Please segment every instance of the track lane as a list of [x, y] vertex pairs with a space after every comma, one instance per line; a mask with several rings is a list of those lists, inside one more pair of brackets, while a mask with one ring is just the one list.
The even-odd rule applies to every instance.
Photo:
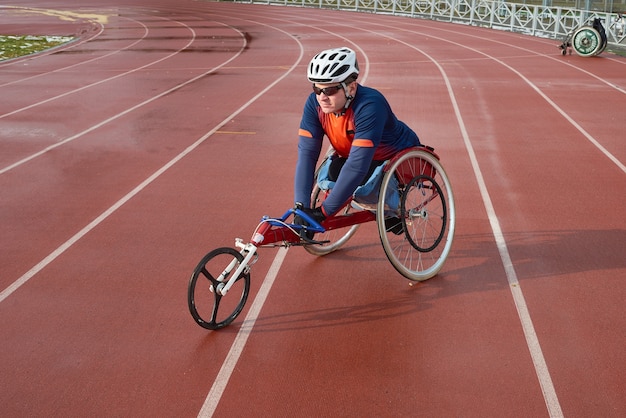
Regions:
[[[16, 142], [23, 142], [19, 135], [19, 128], [24, 117], [21, 112], [34, 110], [39, 115], [54, 115], [60, 111], [73, 111], [81, 115], [81, 109], [89, 103], [91, 112], [82, 112], [81, 122], [86, 126], [92, 126], [110, 113], [107, 108], [97, 109], [102, 105], [109, 106], [107, 102], [100, 99], [112, 95], [123, 102], [137, 103], [138, 93], [144, 93], [138, 88], [142, 79], [147, 75], [141, 71], [164, 60], [169, 59], [191, 45], [194, 41], [195, 33], [187, 27], [190, 34], [189, 39], [184, 39], [184, 44], [175, 51], [162, 56], [145, 64], [141, 63], [136, 64], [128, 63], [122, 65], [132, 67], [128, 70], [116, 70], [115, 75], [110, 76], [101, 69], [108, 65], [100, 62], [96, 68], [88, 70], [88, 74], [98, 77], [98, 81], [91, 81], [86, 77], [82, 78], [78, 84], [73, 82], [74, 77], [68, 77], [67, 73], [57, 74], [50, 74], [43, 80], [39, 79], [29, 88], [35, 88], [40, 85], [49, 85], [57, 87], [58, 95], [49, 88], [40, 89], [48, 98], [34, 99], [34, 103], [3, 113], [0, 117], [5, 125], [15, 126], [12, 140]], [[20, 96], [10, 87], [4, 87], [1, 91], [14, 99], [9, 103], [19, 105]], [[72, 130], [58, 132], [54, 147], [58, 146], [59, 142], [64, 142], [63, 135], [68, 135]], [[30, 156], [11, 165], [12, 169], [25, 160], [30, 160]], [[154, 98], [154, 91], [146, 91], [147, 97]], [[153, 54], [134, 54], [138, 56], [149, 56]], [[9, 168], [3, 167], [1, 172], [6, 172]], [[69, 128], [81, 131], [78, 126]], [[122, 61], [114, 65], [118, 68]], [[66, 87], [67, 81], [73, 83]], [[8, 100], [3, 107], [8, 107]], [[122, 56], [121, 60], [128, 61]], [[134, 75], [135, 79], [128, 77]], [[146, 36], [142, 36], [145, 42]]]
[[[19, 66], [33, 65], [33, 72], [37, 66], [37, 59], [44, 56], [48, 57], [62, 50], [71, 49], [81, 45], [98, 37], [104, 29], [102, 16], [84, 15], [78, 15], [61, 11], [34, 7], [0, 5], [0, 10], [4, 11], [4, 22], [3, 27], [4, 33], [16, 35], [48, 35], [52, 33], [58, 36], [68, 36], [77, 37], [78, 39], [68, 44], [46, 51], [42, 51], [36, 54], [0, 62], [0, 68], [8, 80], [12, 73], [12, 67]], [[51, 58], [51, 62], [55, 62], [55, 58]], [[63, 65], [67, 65], [66, 59]]]
[[[105, 393], [104, 397], [99, 397], [88, 405], [83, 405], [80, 399], [57, 399], [53, 401], [49, 390], [39, 384], [32, 387], [31, 402], [58, 413], [84, 411], [113, 411], [123, 408], [127, 411], [146, 413], [146, 406], [135, 402], [136, 396], [143, 396], [131, 387], [141, 387], [146, 375], [155, 374], [166, 380], [160, 386], [147, 388], [147, 393], [169, 392], [167, 382], [171, 376], [153, 368], [164, 355], [171, 356], [169, 344], [160, 354], [154, 351], [155, 340], [151, 338], [144, 342], [130, 336], [140, 336], [146, 324], [143, 319], [163, 310], [164, 305], [167, 312], [178, 312], [185, 320], [170, 322], [179, 331], [181, 322], [187, 324], [189, 328], [196, 329], [184, 306], [184, 296], [179, 299], [168, 297], [180, 290], [181, 281], [171, 281], [173, 264], [176, 270], [188, 274], [187, 267], [197, 262], [199, 243], [206, 241], [205, 231], [197, 226], [207, 222], [207, 213], [197, 209], [220, 207], [220, 202], [227, 199], [214, 200], [221, 192], [220, 188], [211, 193], [217, 182], [232, 165], [232, 160], [223, 160], [221, 169], [215, 157], [226, 154], [235, 142], [242, 140], [244, 145], [249, 137], [244, 131], [238, 134], [236, 114], [232, 113], [205, 136], [216, 135], [210, 146], [198, 146], [198, 151], [185, 160], [190, 165], [175, 165], [185, 171], [166, 180], [167, 174], [162, 177], [171, 190], [163, 195], [159, 193], [133, 210], [134, 201], [125, 203], [122, 208], [130, 208], [131, 219], [121, 221], [124, 226], [121, 231], [112, 235], [106, 225], [126, 210], [121, 210], [83, 238], [80, 246], [74, 246], [59, 257], [59, 263], [51, 263], [43, 273], [47, 279], [34, 281], [29, 292], [36, 308], [18, 296], [20, 291], [5, 300], [1, 309], [6, 306], [12, 314], [4, 315], [10, 324], [20, 324], [17, 318], [24, 309], [46, 309], [55, 301], [50, 300], [45, 303], [37, 295], [45, 296], [55, 293], [55, 287], [65, 288], [78, 277], [90, 277], [88, 281], [76, 283], [72, 294], [85, 294], [90, 291], [95, 292], [88, 305], [72, 300], [64, 306], [56, 309], [57, 315], [45, 324], [21, 324], [32, 329], [42, 326], [47, 330], [68, 325], [67, 331], [82, 329], [84, 333], [65, 339], [72, 342], [74, 349], [66, 353], [64, 362], [69, 368], [59, 367], [50, 371], [60, 386], [74, 393], [84, 390], [93, 393]], [[249, 82], [240, 83], [238, 89], [248, 95], [260, 95], [277, 76], [286, 72], [275, 55], [263, 71], [264, 61], [262, 56], [247, 56], [230, 67], [224, 67], [225, 78], [219, 83], [206, 79], [215, 94], [220, 94], [218, 87], [230, 76], [236, 79], [249, 78]], [[187, 395], [198, 388], [198, 376], [202, 382], [219, 363], [202, 351], [202, 360], [195, 358], [199, 353], [192, 356], [192, 363], [182, 357], [170, 368], [186, 382], [177, 388]], [[155, 248], [165, 251], [161, 258], [163, 265], [154, 262], [155, 251], [145, 253], [147, 260], [137, 256], [137, 248], [156, 238], [141, 239], [145, 225], [159, 225], [165, 240], [158, 241], [164, 246]], [[80, 374], [87, 370], [96, 376], [106, 369], [117, 376], [118, 399], [114, 402], [108, 402], [110, 382], [94, 381], [87, 383], [81, 381]], [[154, 414], [176, 409], [175, 415], [190, 408], [188, 396], [181, 396], [181, 402], [173, 402], [165, 396], [153, 395], [162, 400], [149, 405]], [[88, 348], [96, 335], [102, 336], [112, 334], [120, 338], [133, 340], [132, 354], [100, 343], [93, 349]], [[167, 206], [162, 206], [163, 199], [176, 194], [182, 205], [178, 207], [182, 212], [173, 212], [167, 219], [176, 219], [181, 215], [190, 222], [186, 228], [181, 228], [177, 220], [169, 224], [159, 220]], [[123, 300], [126, 305], [145, 290], [156, 285], [160, 288], [152, 301], [142, 304], [138, 312], [132, 309], [119, 311], [114, 301]], [[29, 347], [35, 342], [20, 334], [20, 328], [12, 328], [5, 334], [13, 347]], [[7, 354], [15, 365], [27, 360], [33, 350], [26, 349], [19, 353]], [[179, 178], [195, 179], [195, 185], [204, 187], [186, 189], [184, 197], [180, 192]], [[250, 173], [231, 173], [232, 178], [240, 184], [254, 185], [248, 180]], [[198, 343], [195, 337], [192, 341], [183, 338], [179, 342], [180, 346], [174, 351], [181, 352]], [[41, 357], [41, 367], [60, 353], [51, 344], [49, 354]], [[158, 339], [163, 337], [162, 345], [177, 333], [168, 327], [168, 331], [154, 336]], [[249, 223], [251, 219], [258, 220], [257, 212], [237, 219], [233, 226], [240, 222]], [[235, 158], [245, 168], [247, 158], [263, 156], [263, 152]], [[245, 189], [241, 189], [242, 194], [232, 193], [231, 198], [238, 202], [250, 195]], [[232, 242], [231, 234], [234, 228], [223, 222], [223, 227], [228, 229], [228, 244]], [[15, 393], [25, 388], [21, 384], [4, 393]], [[232, 341], [228, 331], [219, 338], [225, 341]], [[110, 307], [94, 311], [89, 311], [88, 306]], [[190, 368], [202, 372], [184, 376], [179, 373], [189, 373]], [[198, 113], [187, 116], [198, 124]], [[226, 112], [232, 104], [224, 104], [219, 112]], [[218, 342], [212, 345], [218, 354], [222, 344]], [[31, 363], [29, 370], [36, 374], [37, 365]], [[32, 377], [32, 373], [25, 373], [18, 381]], [[8, 379], [15, 375], [13, 370], [3, 375]], [[77, 266], [77, 270], [72, 269], [63, 271], [64, 266]], [[101, 287], [105, 291], [97, 291], [95, 283], [102, 283]], [[230, 129], [221, 133], [217, 130], [226, 125]], [[92, 323], [93, 329], [85, 329], [84, 323]], [[253, 70], [259, 77], [245, 76]], [[248, 124], [246, 128], [253, 126], [259, 131], [259, 124]], [[180, 259], [180, 265], [172, 263], [172, 259]], [[76, 310], [83, 312], [82, 318], [76, 316]], [[128, 319], [137, 314], [141, 320]], [[206, 116], [206, 107], [198, 110]], [[246, 165], [254, 168], [254, 159]], [[197, 411], [203, 400], [199, 400], [198, 406], [192, 410]], [[226, 137], [230, 138], [226, 143], [219, 140]], [[168, 239], [174, 239], [178, 244], [169, 243]], [[257, 267], [265, 268], [262, 260]], [[172, 253], [171, 248], [178, 248], [178, 252]], [[100, 246], [107, 241], [113, 245]], [[272, 133], [276, 126], [269, 124]], [[171, 210], [177, 209], [176, 205], [170, 205]], [[67, 334], [61, 333], [61, 342]], [[178, 231], [172, 235], [171, 227]], [[213, 240], [221, 235], [214, 233]], [[204, 173], [202, 177], [198, 178], [198, 173]], [[184, 215], [191, 212], [191, 218]], [[275, 44], [276, 39], [268, 38]], [[200, 129], [208, 129], [204, 124]], [[155, 206], [163, 209], [155, 211]]]
[[[569, 182], [571, 175], [558, 180], [565, 180], [565, 184], [553, 184], [553, 179], [561, 177], [556, 172], [557, 166], [553, 165], [555, 154], [552, 150], [555, 145], [549, 145], [549, 140], [542, 144], [534, 144], [531, 149], [526, 145], [527, 139], [521, 138], [515, 143], [506, 143], [511, 154], [515, 155], [513, 163], [510, 167], [498, 167], [493, 171], [502, 173], [504, 168], [504, 178], [510, 178], [512, 173], [522, 173], [527, 171], [529, 167], [532, 167], [531, 172], [541, 172], [541, 176], [550, 179], [547, 185], [541, 187], [540, 194], [535, 193], [535, 198], [524, 201], [515, 200], [514, 204], [502, 211], [498, 211], [506, 216], [519, 217], [523, 214], [527, 214], [534, 218], [528, 220], [523, 229], [531, 229], [536, 228], [531, 224], [536, 223], [538, 214], [542, 214], [542, 209], [546, 206], [545, 202], [550, 202], [550, 206], [556, 213], [571, 212], [572, 208], [566, 205], [559, 209], [560, 205], [558, 200], [553, 203], [555, 196], [564, 195], [564, 190], [571, 190], [578, 194], [581, 191], [577, 184]], [[558, 132], [558, 127], [552, 125], [549, 119], [545, 123], [537, 127], [535, 136], [530, 132], [537, 123], [537, 121], [532, 119], [524, 126], [523, 119], [521, 125], [516, 129], [515, 125], [516, 119], [520, 119], [520, 115], [517, 111], [517, 107], [510, 111], [511, 117], [506, 119], [508, 120], [506, 131], [513, 132], [527, 132], [526, 138], [539, 138], [547, 132]], [[608, 210], [605, 216], [600, 215], [598, 219], [611, 219], [616, 220], [614, 214], [611, 208], [623, 206], [623, 199], [619, 194], [614, 196], [610, 196], [605, 208]], [[607, 170], [607, 175], [598, 177], [598, 181], [604, 184], [610, 184], [611, 189], [619, 190], [620, 186], [615, 183], [618, 172], [612, 169], [617, 168], [608, 163]], [[528, 182], [529, 178], [522, 178], [522, 184], [503, 184], [502, 191], [494, 193], [497, 196], [503, 196], [510, 195], [510, 190], [526, 190], [529, 184], [537, 184], [532, 182]], [[595, 380], [591, 385], [605, 387], [608, 392], [613, 392], [614, 379], [605, 379]], [[582, 161], [578, 162], [581, 158], [576, 158], [576, 156], [565, 157], [563, 161], [572, 161], [572, 169], [567, 171], [575, 174], [581, 167], [585, 165]], [[598, 253], [597, 256], [609, 262], [609, 265], [616, 265], [615, 260], [621, 250], [614, 251], [610, 251], [608, 257]], [[602, 305], [597, 305], [596, 308], [599, 318], [599, 322], [604, 322], [604, 317], [613, 317], [620, 312], [605, 313]], [[577, 153], [578, 156], [584, 155], [584, 158], [589, 160], [590, 153], [597, 157], [597, 152], [593, 153], [591, 150], [586, 153], [577, 152], [575, 143], [564, 145], [571, 148], [571, 154]], [[612, 342], [611, 346], [617, 348], [620, 344], [620, 337], [616, 338], [611, 334], [604, 334], [603, 340]], [[492, 96], [485, 96], [484, 103], [498, 103], [498, 92], [494, 91]], [[523, 109], [536, 109], [539, 107], [516, 97]], [[574, 410], [581, 411], [586, 409], [588, 402], [577, 400], [573, 402], [578, 405]], [[610, 233], [605, 235], [608, 239], [607, 243], [612, 242], [616, 239], [619, 239], [619, 234]], [[483, 113], [490, 115], [494, 115], [499, 112], [495, 109], [484, 108]], [[616, 287], [611, 287], [604, 296], [608, 299], [612, 298], [610, 294], [615, 292]], [[538, 206], [533, 210], [524, 210], [527, 203], [536, 203], [532, 206]], [[588, 321], [592, 323], [586, 332], [593, 332], [596, 325], [596, 321]], [[503, 133], [494, 135], [494, 138], [499, 138], [503, 139], [507, 137], [506, 132], [501, 132]], [[595, 162], [588, 161], [590, 166], [602, 165], [601, 160]], [[503, 146], [499, 153], [499, 161], [504, 160]], [[613, 224], [605, 222], [599, 222], [604, 224], [604, 228], [611, 228]], [[536, 253], [534, 259], [542, 259], [541, 253]], [[553, 221], [548, 212], [548, 222], [554, 226]], [[518, 158], [521, 156], [530, 153], [527, 151], [534, 151], [526, 158]], [[572, 202], [575, 198], [568, 195], [567, 201]], [[529, 116], [534, 115], [536, 120], [536, 112], [527, 112]], [[577, 298], [585, 299], [584, 294], [578, 294]], [[583, 149], [590, 148], [579, 142]], [[564, 158], [563, 152], [559, 152], [559, 157]], [[607, 414], [613, 409], [608, 405]], [[563, 169], [563, 162], [557, 169]], [[599, 296], [598, 301], [606, 300]], [[536, 145], [544, 145], [543, 149]], [[567, 254], [570, 247], [564, 251]], [[597, 131], [598, 124], [594, 125]], [[550, 342], [555, 342], [555, 341], [549, 338]], [[587, 377], [587, 385], [590, 384]], [[598, 356], [591, 356], [598, 359]], [[541, 196], [545, 192], [545, 197]], [[589, 352], [585, 355], [589, 357]], [[496, 85], [493, 89], [497, 89]], [[544, 148], [548, 148], [547, 152]], [[543, 209], [543, 213], [547, 212]], [[569, 368], [568, 364], [565, 368]], [[591, 353], [594, 350], [590, 349]], [[568, 401], [573, 401], [569, 398]], [[602, 177], [607, 179], [606, 181]]]
[[[335, 406], [336, 408], [336, 403], [333, 403], [331, 402], [332, 405], [335, 405], [334, 408]], [[356, 406], [352, 405], [352, 408], [356, 408]], [[259, 401], [260, 401], [260, 400], [259, 399]], [[228, 409], [228, 408], [227, 407], [227, 409]], [[370, 412], [371, 412], [371, 411], [370, 410]]]
[[[198, 80], [227, 64], [234, 56], [230, 53], [218, 66], [206, 68], [204, 72], [154, 96], [149, 99], [81, 132], [67, 138], [22, 161], [20, 165], [43, 155], [48, 157], [45, 162], [31, 165], [30, 177], [45, 178], [45, 173], [58, 166], [45, 181], [40, 181], [25, 189], [10, 187], [24, 174], [18, 173], [8, 175], [6, 170], [15, 168], [16, 164], [4, 168], [0, 179], [12, 204], [4, 207], [4, 218], [11, 227], [3, 233], [3, 240], [8, 249], [11, 243], [19, 242], [19, 237], [50, 233], [60, 237], [69, 237], [114, 201], [105, 191], [126, 190], [117, 193], [118, 198], [131, 189], [142, 179], [141, 168], [134, 160], [139, 157], [147, 163], [142, 165], [148, 170], [154, 170], [168, 158], [183, 150], [181, 146], [168, 145], [172, 138], [167, 136], [156, 142], [153, 137], [154, 132], [146, 125], [157, 116], [163, 120], [153, 124], [155, 128], [170, 121], [165, 129], [172, 135], [181, 130], [173, 120], [186, 126], [193, 126], [192, 120], [197, 120], [198, 114], [186, 111], [180, 117], [175, 113], [157, 112], [161, 108], [181, 109], [180, 103], [173, 93]], [[14, 249], [3, 253], [2, 257], [6, 257], [6, 263], [17, 268], [24, 268], [22, 263], [8, 263], [11, 259], [16, 261], [25, 256], [32, 261], [24, 264], [33, 264], [37, 253], [36, 246], [30, 243], [19, 252]], [[79, 138], [81, 144], [55, 154], [49, 152]], [[54, 218], [74, 218], [74, 223], [63, 225], [63, 232], [55, 226]], [[79, 170], [78, 181], [62, 181], [73, 170]], [[64, 205], [58, 205], [52, 213], [49, 209], [60, 196], [67, 196]], [[206, 131], [204, 125], [192, 130], [196, 138]], [[133, 125], [143, 121], [142, 132], [133, 132]], [[5, 280], [23, 273], [11, 274], [12, 270], [5, 270]], [[46, 245], [47, 251], [53, 250], [45, 240], [39, 244]], [[127, 152], [127, 156], [122, 156], [121, 151]], [[24, 209], [15, 212], [20, 205]], [[114, 164], [109, 158], [117, 159]], [[95, 109], [95, 117], [100, 113]], [[80, 195], [81, 199], [71, 198]], [[114, 120], [114, 127], [109, 127]]]
[[[512, 403], [516, 412], [540, 416], [545, 410], [531, 369], [510, 366], [524, 343], [520, 332], [507, 326], [516, 321], [512, 305], [502, 308], [501, 301], [510, 299], [500, 268], [492, 262], [498, 258], [481, 205], [475, 199], [476, 190], [471, 180], [454, 189], [462, 205], [465, 223], [445, 272], [438, 279], [413, 288], [390, 286], [398, 277], [384, 257], [374, 231], [360, 231], [346, 250], [318, 261], [297, 249], [291, 250], [237, 369], [237, 375], [226, 387], [226, 396], [219, 402], [218, 415], [245, 411], [248, 406], [274, 413], [312, 411], [332, 414], [394, 410], [410, 414], [418, 409], [432, 415], [457, 413], [461, 404], [464, 411], [508, 411]], [[293, 137], [287, 131], [275, 136], [276, 125], [257, 116], [269, 108], [296, 124], [300, 101], [298, 96], [289, 104], [263, 100], [233, 120], [232, 128], [216, 134], [210, 144], [222, 143], [222, 155], [233, 155], [233, 142], [250, 147], [250, 155], [236, 153], [240, 169], [219, 182], [198, 179], [208, 161], [219, 169], [205, 173], [226, 173], [232, 161], [215, 162], [211, 148], [203, 146], [207, 154], [189, 156], [191, 165], [167, 178], [169, 187], [153, 191], [124, 225], [131, 226], [121, 241], [130, 244], [111, 252], [122, 261], [112, 269], [127, 275], [144, 256], [136, 257], [143, 236], [153, 235], [141, 227], [159, 222], [163, 247], [154, 247], [153, 258], [145, 257], [151, 278], [163, 286], [149, 301], [125, 281], [113, 278], [109, 295], [101, 294], [95, 306], [111, 305], [118, 298], [124, 301], [124, 317], [131, 317], [132, 294], [145, 305], [141, 310], [174, 313], [171, 323], [190, 321], [180, 305], [174, 306], [162, 295], [175, 293], [178, 286], [165, 280], [198, 261], [190, 253], [201, 240], [210, 245], [247, 233], [259, 214], [256, 208], [238, 211], [234, 220], [232, 208], [252, 199], [272, 214], [283, 211], [285, 202], [267, 202], [268, 193], [251, 195], [251, 190], [263, 191], [268, 182], [258, 176], [249, 184], [250, 175], [258, 171], [259, 160], [285, 161], [284, 166], [271, 168], [279, 184], [286, 184], [284, 201], [289, 203]], [[167, 320], [163, 332], [153, 331], [156, 337], [139, 343], [138, 338], [126, 337], [144, 349], [155, 363], [169, 362], [163, 373], [180, 377], [186, 390], [204, 378], [206, 392], [236, 328], [218, 335], [190, 327], [180, 332]], [[457, 185], [470, 169], [459, 141], [441, 141], [445, 165], [453, 170]], [[106, 364], [124, 378], [135, 372], [160, 381], [145, 365], [150, 362], [131, 352], [134, 369], [123, 362], [130, 355], [118, 352]], [[171, 401], [159, 400], [150, 406], [163, 411], [192, 410], [183, 406], [179, 397], [189, 400], [189, 392], [170, 389]], [[148, 393], [169, 392], [146, 386], [144, 390], [119, 393], [120, 409], [137, 412], [130, 403]], [[256, 132], [272, 136], [273, 150], [250, 142], [249, 132], [260, 124], [264, 127]], [[120, 336], [137, 330], [114, 315], [111, 308], [104, 313], [119, 329], [110, 333]], [[362, 48], [372, 60], [372, 66], [394, 68], [368, 44]], [[296, 93], [302, 84], [302, 75], [295, 74], [279, 84]], [[198, 208], [204, 208], [222, 224], [207, 228], [216, 236], [206, 238], [206, 213], [198, 214]], [[172, 195], [178, 195], [177, 203], [150, 216], [152, 209]], [[274, 254], [263, 253], [261, 263], [253, 269], [259, 280]], [[481, 164], [491, 165], [504, 151], [487, 146], [487, 158]], [[307, 51], [314, 52], [326, 40], [309, 34]], [[393, 90], [394, 84], [374, 72], [368, 80]], [[98, 235], [90, 244], [92, 254], [103, 255], [98, 243], [107, 242], [107, 237]], [[99, 370], [79, 348], [68, 357], [89, 362], [87, 369]], [[173, 334], [180, 338], [174, 359], [165, 352]], [[72, 315], [71, 305], [63, 317], [79, 330], [84, 322]], [[95, 401], [102, 411], [116, 411], [106, 400], [106, 391]], [[166, 210], [172, 219], [188, 218], [171, 224], [160, 222], [159, 212]], [[437, 91], [430, 78], [414, 89], [418, 91]], [[227, 183], [230, 192], [216, 205], [216, 196], [222, 196], [218, 183]], [[243, 406], [237, 388], [247, 389], [251, 402]], [[183, 232], [188, 233], [185, 251], [169, 252], [183, 241]], [[179, 185], [182, 177], [188, 185], [200, 186], [194, 194]], [[445, 126], [438, 138], [456, 134], [454, 128]], [[90, 334], [72, 338], [85, 348]], [[67, 402], [57, 400], [52, 403], [57, 410], [67, 410]], [[192, 402], [199, 409], [203, 395], [195, 392]], [[160, 342], [162, 359], [149, 341]], [[502, 191], [501, 197], [511, 193], [503, 178]], [[615, 397], [609, 389], [603, 400], [610, 403]], [[539, 296], [553, 306], [554, 299], [543, 293]], [[446, 122], [446, 117], [433, 110], [428, 113]], [[602, 367], [602, 360], [597, 356], [589, 364]], [[528, 249], [528, 244], [514, 247], [518, 254]], [[492, 331], [477, 339], [476, 329]], [[186, 207], [190, 195], [199, 207]], [[403, 391], [418, 385], [422, 393]], [[475, 386], [480, 388], [480, 397], [467, 388]], [[54, 290], [42, 291], [40, 303]], [[437, 132], [436, 122], [430, 122], [427, 129]], [[158, 259], [171, 262], [160, 270]], [[301, 370], [309, 373], [304, 388]], [[471, 94], [467, 94], [467, 108], [472, 107]], [[434, 108], [446, 109], [445, 104], [437, 102]], [[349, 278], [337, 279], [338, 270]], [[588, 354], [588, 347], [581, 346], [580, 353]], [[99, 384], [89, 384], [89, 389], [99, 389]], [[457, 347], [462, 347], [468, 356], [461, 355]], [[514, 392], [515, 384], [526, 390]], [[578, 406], [576, 400], [567, 399], [569, 404]], [[82, 259], [73, 255], [77, 267]], [[150, 282], [144, 280], [140, 284], [147, 288]], [[109, 235], [108, 242], [118, 243]], [[190, 347], [198, 348], [193, 356]], [[619, 272], [620, 263], [613, 261]]]
[[[29, 60], [29, 71], [33, 75], [25, 75], [23, 71], [13, 71], [9, 68], [2, 69], [4, 74], [17, 76], [11, 81], [0, 83], [0, 88], [11, 85], [23, 83], [40, 77], [44, 77], [51, 74], [70, 70], [74, 71], [79, 69], [83, 66], [106, 58], [110, 56], [131, 48], [141, 42], [148, 34], [149, 30], [143, 23], [130, 19], [125, 19], [129, 23], [134, 24], [143, 31], [142, 35], [137, 37], [135, 31], [135, 27], [118, 28], [118, 33], [125, 30], [124, 37], [118, 36], [121, 40], [114, 38], [108, 40], [103, 36], [104, 28], [102, 24], [98, 25], [99, 31], [89, 38], [64, 45], [59, 51], [55, 50], [55, 54], [60, 57], [57, 67], [49, 62], [46, 63], [44, 68], [39, 69], [38, 66], [41, 61], [37, 60], [40, 56], [32, 57], [27, 56], [19, 60], [13, 60], [3, 63], [6, 67], [13, 65], [17, 65], [24, 60]], [[82, 44], [86, 42], [94, 43], [105, 42], [110, 42], [107, 53], [85, 60], [82, 55], [88, 52], [87, 46]], [[89, 52], [94, 55], [97, 52], [92, 50]], [[76, 61], [68, 65], [69, 60]], [[132, 36], [132, 40], [124, 38]], [[34, 97], [29, 100], [33, 102]], [[120, 46], [115, 46], [118, 42]]]
[[[556, 414], [560, 413], [560, 411], [556, 410], [558, 411], [555, 411]], [[533, 106], [529, 107], [532, 108], [532, 107]], [[497, 103], [497, 100], [496, 101]]]

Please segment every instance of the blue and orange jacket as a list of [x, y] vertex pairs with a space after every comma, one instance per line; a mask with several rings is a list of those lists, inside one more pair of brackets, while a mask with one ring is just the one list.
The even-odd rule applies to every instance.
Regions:
[[398, 120], [384, 96], [375, 89], [359, 85], [353, 101], [343, 115], [329, 114], [323, 113], [313, 92], [308, 98], [305, 104], [299, 131], [298, 160], [296, 165], [294, 202], [308, 203], [312, 192], [315, 168], [321, 152], [324, 134], [326, 135], [338, 155], [347, 159], [332, 191], [321, 207], [323, 211], [328, 217], [338, 211], [352, 195], [367, 173], [372, 162], [388, 160], [401, 150], [420, 145], [419, 136], [404, 123]]

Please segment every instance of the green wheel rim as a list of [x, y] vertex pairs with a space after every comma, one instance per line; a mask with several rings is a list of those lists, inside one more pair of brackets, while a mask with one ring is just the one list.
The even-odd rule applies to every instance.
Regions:
[[577, 53], [582, 56], [590, 56], [595, 54], [599, 49], [601, 45], [599, 33], [594, 29], [590, 27], [583, 27], [576, 31], [573, 37], [572, 44]]

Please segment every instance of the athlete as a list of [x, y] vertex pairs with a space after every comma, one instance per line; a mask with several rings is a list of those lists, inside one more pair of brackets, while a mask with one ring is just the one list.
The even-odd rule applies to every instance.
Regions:
[[[359, 186], [366, 182], [376, 168], [401, 150], [420, 145], [419, 136], [404, 123], [397, 119], [385, 97], [376, 90], [357, 83], [359, 68], [355, 52], [349, 48], [343, 47], [323, 51], [314, 56], [308, 67], [307, 76], [314, 89], [306, 101], [299, 131], [298, 157], [295, 174], [295, 202], [317, 221], [321, 222], [341, 209]], [[320, 207], [310, 208], [311, 195], [316, 165], [321, 152], [324, 135], [328, 138], [334, 150], [329, 168], [329, 180], [336, 183]], [[401, 224], [397, 218], [387, 227], [397, 233], [401, 233]], [[295, 223], [306, 224], [302, 219], [296, 219]]]

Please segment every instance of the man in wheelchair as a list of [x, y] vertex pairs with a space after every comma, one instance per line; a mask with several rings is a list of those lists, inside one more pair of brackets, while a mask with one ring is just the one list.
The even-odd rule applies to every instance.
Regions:
[[[321, 51], [308, 64], [307, 76], [314, 90], [306, 100], [299, 130], [298, 159], [296, 164], [294, 201], [296, 205], [301, 205], [309, 215], [319, 222], [339, 211], [354, 194], [357, 189], [365, 184], [379, 166], [402, 150], [421, 145], [415, 132], [404, 123], [397, 119], [385, 97], [378, 91], [357, 83], [359, 68], [355, 52], [347, 47]], [[328, 137], [334, 151], [325, 170], [327, 179], [332, 189], [320, 207], [310, 208], [311, 194], [314, 185], [316, 165], [320, 155], [324, 136]], [[402, 224], [398, 218], [390, 218], [385, 221], [386, 229], [398, 234], [402, 232]], [[306, 224], [303, 219], [295, 219], [295, 223]]]

